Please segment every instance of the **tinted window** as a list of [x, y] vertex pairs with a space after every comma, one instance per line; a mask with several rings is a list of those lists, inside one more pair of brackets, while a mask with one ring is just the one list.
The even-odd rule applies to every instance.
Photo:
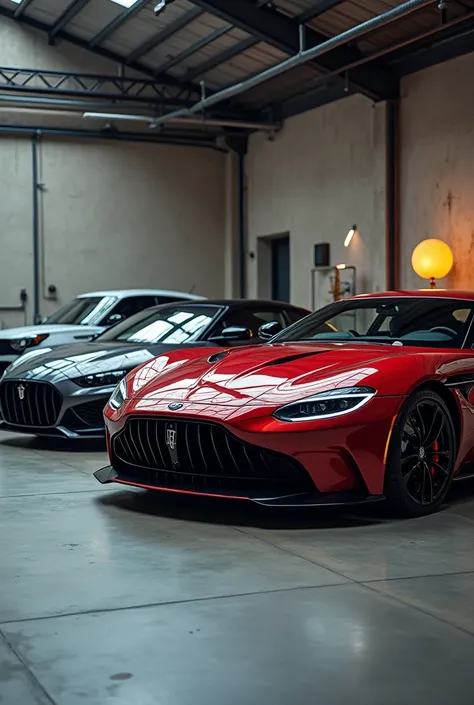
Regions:
[[281, 310], [271, 309], [266, 310], [245, 308], [230, 311], [219, 325], [216, 334], [220, 332], [226, 327], [243, 327], [251, 330], [254, 336], [256, 336], [261, 325], [268, 322], [277, 321], [284, 328], [287, 324]]
[[98, 325], [106, 314], [110, 313], [114, 302], [117, 300], [116, 297], [89, 297], [85, 298], [77, 298], [48, 317], [47, 323], [60, 324], [67, 324]]
[[309, 316], [277, 336], [274, 340], [280, 342], [309, 340], [360, 343], [368, 342], [392, 344], [398, 342], [404, 345], [413, 345], [427, 347], [460, 348], [465, 340], [472, 317], [474, 302], [432, 297], [401, 297], [395, 298], [381, 297], [362, 300], [351, 300], [332, 304]]
[[191, 342], [196, 340], [214, 320], [220, 311], [220, 307], [210, 305], [188, 304], [171, 305], [151, 311], [144, 311], [121, 323], [97, 338], [98, 341], [114, 341], [151, 344], [158, 343], [178, 344]]
[[[123, 320], [147, 308], [154, 306], [156, 303], [156, 298], [153, 296], [132, 296], [119, 300], [110, 312], [108, 318], [111, 316], [120, 316]], [[106, 320], [104, 324], [108, 323], [110, 321]]]
[[293, 308], [289, 308], [285, 310], [285, 314], [290, 324], [292, 324], [298, 321], [302, 318], [309, 314], [304, 310]]

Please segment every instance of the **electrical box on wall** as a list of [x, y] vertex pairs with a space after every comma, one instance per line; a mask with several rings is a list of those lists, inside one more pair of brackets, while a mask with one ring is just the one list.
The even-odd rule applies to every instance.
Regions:
[[330, 243], [319, 243], [314, 245], [314, 267], [328, 267], [330, 264]]

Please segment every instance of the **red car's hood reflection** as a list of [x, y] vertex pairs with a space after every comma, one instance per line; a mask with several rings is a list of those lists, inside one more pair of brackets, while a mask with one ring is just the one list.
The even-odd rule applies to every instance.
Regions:
[[[135, 380], [132, 384], [135, 399], [145, 401], [137, 406], [151, 408], [154, 402], [190, 402], [196, 404], [215, 404], [236, 407], [254, 403], [276, 405], [282, 404], [334, 388], [358, 385], [371, 385], [371, 378], [378, 373], [377, 363], [400, 353], [404, 349], [378, 346], [335, 344], [279, 344], [237, 349], [226, 352], [214, 349], [194, 351], [195, 357], [181, 364], [173, 365], [173, 356], [169, 357], [169, 367], [165, 367], [162, 373], [146, 382], [138, 389]], [[221, 358], [213, 362], [213, 355]]]

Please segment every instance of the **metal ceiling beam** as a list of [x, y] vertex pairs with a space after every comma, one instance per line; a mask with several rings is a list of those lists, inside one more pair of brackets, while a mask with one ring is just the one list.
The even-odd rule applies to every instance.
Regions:
[[[257, 8], [252, 0], [193, 0], [194, 4], [242, 30], [290, 55], [297, 55], [300, 50], [300, 33], [298, 21], [288, 17], [271, 8], [265, 7]], [[360, 92], [372, 99], [377, 100], [392, 98], [398, 96], [398, 82], [386, 71], [375, 65], [371, 65], [352, 71], [350, 77], [351, 84]], [[356, 47], [340, 46], [327, 54], [309, 62], [320, 71], [332, 71], [354, 59], [363, 56]], [[305, 48], [311, 48], [326, 41], [327, 37], [308, 27], [305, 32]]]
[[191, 45], [181, 52], [164, 63], [155, 70], [155, 75], [158, 76], [165, 73], [175, 66], [181, 63], [194, 54], [210, 44], [233, 29], [233, 25], [226, 25], [207, 35], [197, 42]]
[[262, 119], [269, 117], [271, 114], [272, 120], [285, 120], [299, 114], [345, 98], [350, 95], [340, 83], [333, 84], [316, 90], [306, 91], [289, 99], [282, 102], [276, 107], [269, 110], [264, 109], [262, 112]]
[[211, 135], [204, 135], [197, 133], [190, 135], [182, 134], [178, 131], [170, 133], [151, 135], [147, 133], [127, 132], [116, 130], [108, 130], [94, 131], [66, 128], [39, 126], [24, 126], [12, 125], [1, 123], [0, 128], [0, 134], [26, 136], [34, 136], [40, 134], [44, 136], [69, 137], [88, 139], [127, 141], [160, 144], [168, 144], [209, 148], [225, 151], [217, 145], [215, 138]]
[[137, 47], [125, 58], [125, 63], [129, 64], [134, 62], [141, 57], [148, 53], [160, 44], [165, 42], [171, 37], [180, 31], [203, 14], [202, 10], [198, 8], [193, 8], [166, 26], [161, 30], [155, 34], [147, 41]]
[[100, 44], [111, 35], [136, 14], [142, 10], [149, 0], [137, 0], [133, 5], [122, 12], [91, 39], [89, 43], [89, 48], [93, 48]]
[[[86, 41], [63, 30], [57, 33], [57, 37], [83, 49], [92, 51], [93, 53], [120, 65], [124, 64], [125, 58], [107, 49], [100, 47], [96, 47], [92, 50]], [[179, 82], [172, 77], [166, 76], [160, 76], [160, 84], [173, 87], [186, 88], [195, 92], [200, 95], [201, 90], [200, 87], [187, 82]], [[20, 19], [21, 23], [34, 29], [42, 32], [48, 34], [50, 26], [33, 18], [23, 15]], [[153, 72], [149, 67], [137, 62], [133, 62], [126, 64], [132, 69], [141, 72], [142, 74], [156, 78]], [[0, 6], [0, 15], [13, 20], [14, 12], [4, 7]]]
[[313, 6], [305, 11], [301, 13], [297, 16], [297, 20], [302, 23], [305, 23], [316, 18], [341, 4], [344, 0], [315, 0]]
[[15, 9], [13, 15], [14, 18], [17, 19], [19, 18], [32, 2], [34, 0], [21, 0], [21, 1]]
[[205, 74], [219, 66], [226, 63], [238, 55], [244, 52], [258, 44], [260, 40], [250, 37], [237, 43], [215, 56], [204, 61], [186, 73], [185, 79], [189, 81], [193, 81], [200, 76]]
[[50, 30], [48, 36], [48, 40], [51, 45], [54, 43], [55, 38], [61, 30], [65, 28], [70, 21], [91, 1], [89, 0], [72, 0], [72, 1], [53, 25]]
[[405, 56], [398, 58], [393, 64], [393, 68], [397, 75], [402, 77], [437, 64], [474, 52], [474, 27], [473, 12], [469, 12], [468, 17], [471, 21], [462, 28], [457, 26], [459, 18], [455, 18], [445, 30], [440, 26], [436, 38], [421, 43]]
[[383, 28], [415, 11], [431, 4], [436, 0], [407, 0], [396, 7], [357, 25], [315, 46], [301, 51], [282, 62], [262, 71], [254, 76], [222, 89], [210, 96], [201, 98], [192, 108], [166, 114], [155, 121], [158, 126], [176, 118], [203, 112], [219, 103], [227, 101], [298, 67], [306, 64], [313, 59], [319, 59], [326, 56], [338, 47], [343, 47], [365, 36], [370, 32]]

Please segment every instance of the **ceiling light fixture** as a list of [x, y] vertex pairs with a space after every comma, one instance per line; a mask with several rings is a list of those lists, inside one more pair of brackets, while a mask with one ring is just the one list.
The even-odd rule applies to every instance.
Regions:
[[344, 241], [344, 247], [349, 247], [354, 236], [357, 231], [357, 226], [353, 225], [346, 236], [346, 237]]
[[128, 9], [129, 8], [133, 6], [137, 1], [138, 0], [111, 0], [111, 1], [124, 7]]
[[154, 8], [154, 14], [157, 15], [161, 13], [167, 6], [173, 2], [175, 1], [173, 0], [159, 0], [161, 1], [157, 3]]

